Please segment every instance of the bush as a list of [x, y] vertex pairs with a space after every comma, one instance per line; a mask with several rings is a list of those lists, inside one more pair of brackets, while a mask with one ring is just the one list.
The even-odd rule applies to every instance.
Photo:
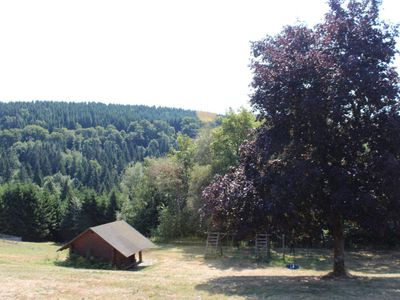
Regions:
[[102, 262], [98, 262], [95, 258], [91, 256], [89, 257], [88, 258], [77, 254], [70, 254], [65, 261], [59, 262], [57, 262], [58, 265], [62, 265], [63, 266], [76, 268], [93, 269], [116, 269], [111, 264]]
[[187, 235], [191, 231], [191, 227], [190, 216], [187, 209], [184, 209], [178, 212], [171, 209], [171, 207], [163, 206], [159, 209], [159, 224], [155, 231], [154, 230], [154, 235], [157, 239], [167, 241], [176, 238], [180, 238]]

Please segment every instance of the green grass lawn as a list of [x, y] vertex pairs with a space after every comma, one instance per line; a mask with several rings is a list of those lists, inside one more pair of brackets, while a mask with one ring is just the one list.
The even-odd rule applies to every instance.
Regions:
[[348, 280], [325, 280], [320, 277], [328, 272], [331, 266], [330, 252], [326, 250], [310, 250], [302, 249], [296, 251], [296, 262], [301, 266], [301, 270], [289, 270], [284, 267], [284, 263], [277, 253], [269, 264], [255, 261], [252, 252], [246, 249], [239, 250], [231, 249], [225, 251], [223, 257], [204, 258], [204, 249], [203, 245], [165, 244], [156, 249], [144, 253], [144, 259], [150, 266], [140, 268], [136, 271], [124, 271], [83, 269], [64, 267], [60, 264], [65, 258], [66, 253], [56, 252], [57, 245], [50, 243], [33, 243], [0, 241], [0, 299], [322, 299], [400, 299], [400, 253], [393, 251], [363, 251], [347, 253], [347, 264], [350, 271], [356, 278]]

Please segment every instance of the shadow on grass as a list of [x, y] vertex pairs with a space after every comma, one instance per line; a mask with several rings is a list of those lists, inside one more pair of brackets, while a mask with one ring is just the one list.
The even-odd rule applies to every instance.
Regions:
[[351, 270], [373, 274], [386, 274], [384, 273], [400, 274], [400, 253], [397, 251], [356, 251], [348, 253], [348, 266]]
[[214, 296], [223, 295], [230, 297], [237, 296], [245, 297], [247, 299], [345, 299], [399, 299], [400, 295], [400, 277], [392, 278], [376, 278], [360, 277], [356, 279], [330, 280], [323, 280], [319, 277], [311, 276], [227, 276], [212, 279], [205, 283], [196, 286], [197, 290], [205, 291]]
[[250, 247], [223, 247], [222, 254], [210, 252], [206, 253], [204, 244], [199, 242], [187, 244], [188, 243], [178, 243], [174, 242], [173, 244], [159, 244], [160, 248], [157, 250], [164, 250], [171, 251], [179, 249], [183, 254], [184, 258], [189, 260], [196, 259], [202, 259], [209, 267], [221, 270], [235, 270], [239, 271], [244, 269], [255, 268], [264, 268], [280, 266], [285, 267], [286, 264], [294, 262], [301, 265], [301, 268], [330, 272], [332, 263], [331, 264], [330, 250], [322, 249], [308, 251], [303, 249], [297, 252], [295, 259], [289, 255], [286, 255], [286, 260], [282, 260], [282, 256], [279, 252], [272, 251], [271, 259], [257, 259], [254, 248]]
[[[303, 269], [328, 272], [332, 270], [332, 251], [329, 249], [308, 249], [304, 248], [296, 249], [294, 257], [287, 254], [285, 260], [282, 259], [282, 253], [273, 251], [270, 261], [257, 259], [253, 248], [247, 247], [223, 247], [223, 255], [209, 253], [205, 256], [205, 244], [198, 242], [189, 244], [185, 243], [161, 244], [159, 250], [169, 250], [176, 249], [183, 252], [184, 259], [204, 259], [204, 263], [208, 265], [212, 268], [223, 270], [240, 270], [252, 268], [284, 267], [289, 263], [296, 263]], [[353, 271], [375, 274], [400, 274], [400, 253], [393, 251], [348, 251], [346, 254], [346, 265], [350, 272]]]
[[199, 242], [187, 244], [188, 243], [178, 243], [174, 242], [173, 244], [163, 244], [159, 243], [159, 248], [151, 251], [177, 251], [181, 252], [185, 260], [200, 260], [210, 267], [222, 270], [232, 269], [235, 270], [241, 270], [251, 268], [269, 267], [265, 261], [258, 261], [255, 259], [251, 249], [247, 248], [241, 248], [239, 249], [231, 247], [224, 247], [222, 256], [215, 253], [205, 253], [205, 245]]
[[[360, 250], [358, 251], [346, 251], [345, 260], [346, 266], [350, 272], [353, 271], [374, 274], [400, 274], [400, 253], [393, 251], [382, 251], [376, 250], [364, 251]], [[294, 261], [304, 269], [308, 269], [320, 271], [330, 271], [332, 267], [333, 262], [331, 250], [327, 249], [299, 249], [296, 254]], [[288, 261], [293, 261], [293, 258], [289, 257]]]

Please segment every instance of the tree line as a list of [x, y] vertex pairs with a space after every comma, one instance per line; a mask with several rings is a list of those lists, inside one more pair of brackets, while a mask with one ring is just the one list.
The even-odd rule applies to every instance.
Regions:
[[177, 131], [185, 130], [182, 119], [186, 117], [192, 119], [196, 119], [196, 112], [194, 111], [175, 108], [160, 107], [140, 105], [131, 105], [107, 104], [91, 102], [87, 103], [40, 101], [34, 101], [32, 102], [18, 102], [0, 103], [0, 129], [23, 128], [29, 125], [37, 125], [43, 127], [51, 132], [55, 129], [65, 128], [68, 129], [89, 128], [98, 126], [105, 127], [112, 125], [119, 131], [123, 130], [127, 131], [130, 123], [142, 120], [147, 120], [151, 122], [157, 120], [165, 121]]
[[215, 174], [223, 174], [239, 162], [239, 147], [258, 124], [253, 114], [243, 109], [237, 112], [231, 111], [212, 123], [202, 124], [187, 117], [181, 118], [181, 132], [161, 120], [142, 120], [131, 122], [127, 129], [119, 131], [112, 123], [104, 127], [65, 129], [55, 128], [51, 131], [38, 125], [27, 125], [22, 128], [2, 129], [0, 133], [2, 141], [1, 148], [7, 155], [0, 158], [3, 165], [1, 176], [3, 183], [0, 187], [0, 226], [2, 233], [18, 235], [29, 240], [47, 240], [66, 241], [88, 227], [123, 218], [144, 234], [166, 239], [200, 234], [207, 230], [205, 222], [199, 218], [199, 210], [202, 205], [201, 192], [211, 181]]

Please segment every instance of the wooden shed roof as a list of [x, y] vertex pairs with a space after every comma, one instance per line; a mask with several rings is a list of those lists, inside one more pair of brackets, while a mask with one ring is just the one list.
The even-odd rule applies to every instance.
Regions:
[[92, 231], [98, 235], [119, 252], [126, 257], [129, 257], [134, 254], [140, 251], [150, 248], [156, 247], [150, 240], [145, 237], [131, 226], [124, 221], [114, 221], [116, 222], [107, 223], [99, 226], [91, 227], [76, 237], [72, 240], [61, 247], [58, 251], [64, 250], [69, 247], [71, 243], [72, 243], [81, 236], [88, 231]]

